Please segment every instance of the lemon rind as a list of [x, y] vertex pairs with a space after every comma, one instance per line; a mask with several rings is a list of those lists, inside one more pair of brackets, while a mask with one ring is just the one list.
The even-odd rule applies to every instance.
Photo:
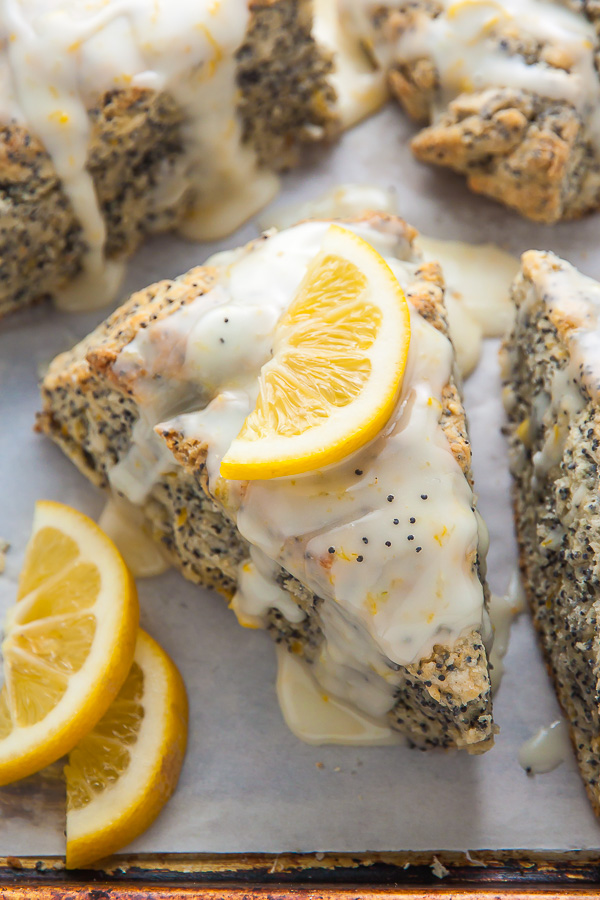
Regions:
[[[69, 685], [60, 701], [43, 719], [31, 726], [17, 727], [0, 742], [0, 786], [22, 779], [51, 764], [70, 751], [81, 738], [92, 729], [108, 708], [120, 689], [129, 671], [133, 657], [139, 616], [139, 605], [134, 581], [116, 548], [92, 520], [65, 505], [51, 501], [39, 501], [36, 506], [32, 536], [45, 525], [57, 525], [78, 542], [83, 528], [94, 538], [94, 562], [102, 573], [103, 582], [96, 603], [85, 612], [92, 612], [96, 606], [100, 609], [101, 598], [119, 591], [125, 598], [120, 615], [112, 604], [113, 615], [103, 614], [96, 617], [97, 627], [91, 651], [80, 670], [69, 678]], [[27, 604], [29, 598], [25, 597], [18, 601], [16, 612], [11, 616], [7, 638], [18, 623], [21, 604]], [[106, 643], [97, 636], [101, 634], [112, 635], [110, 653], [106, 655]], [[23, 733], [27, 734], [27, 745], [23, 751]], [[81, 690], [87, 681], [91, 685], [89, 690]], [[84, 699], [77, 701], [78, 693]]]
[[[401, 388], [410, 342], [410, 314], [405, 296], [392, 271], [383, 258], [364, 240], [354, 233], [338, 225], [332, 225], [328, 231], [320, 253], [333, 254], [358, 266], [361, 271], [369, 268], [370, 288], [376, 298], [393, 290], [395, 303], [388, 303], [386, 324], [366, 356], [374, 366], [369, 381], [383, 386], [379, 394], [384, 399], [373, 407], [372, 391], [365, 391], [345, 409], [337, 410], [333, 419], [292, 438], [284, 437], [269, 437], [268, 441], [251, 441], [237, 438], [233, 441], [221, 463], [220, 473], [223, 478], [234, 480], [262, 480], [301, 474], [328, 466], [350, 455], [371, 441], [384, 427], [396, 405]], [[383, 344], [392, 342], [396, 343], [395, 366], [385, 369], [379, 364]], [[344, 420], [358, 423], [352, 428], [344, 425]], [[348, 251], [347, 242], [352, 242], [352, 255]], [[317, 430], [319, 439], [316, 443], [313, 436]], [[399, 340], [393, 334], [395, 323]]]
[[[118, 780], [84, 807], [67, 812], [67, 843], [66, 868], [81, 868], [97, 860], [113, 854], [145, 831], [158, 815], [172, 794], [177, 784], [186, 749], [188, 713], [187, 693], [179, 671], [167, 653], [143, 630], [139, 629], [134, 660], [141, 666], [144, 676], [144, 715], [134, 748], [136, 764], [126, 770]], [[65, 770], [68, 779], [68, 766]]]

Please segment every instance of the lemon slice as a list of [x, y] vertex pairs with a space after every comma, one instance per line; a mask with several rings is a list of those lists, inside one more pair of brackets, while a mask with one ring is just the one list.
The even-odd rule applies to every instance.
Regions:
[[67, 786], [67, 868], [80, 868], [93, 861], [111, 854], [130, 842], [151, 824], [175, 789], [186, 749], [188, 712], [186, 692], [179, 672], [165, 651], [140, 628], [131, 670], [117, 697], [95, 728], [71, 751], [65, 771]]
[[338, 225], [330, 226], [319, 254], [312, 261], [294, 300], [276, 326], [273, 357], [261, 370], [257, 404], [221, 462], [221, 476], [231, 479], [262, 479], [298, 474], [336, 462], [370, 441], [388, 421], [397, 400], [406, 362], [410, 337], [410, 320], [407, 302], [396, 278], [385, 261], [366, 241]]
[[2, 646], [4, 681], [0, 693], [0, 785], [28, 776], [63, 756], [97, 723], [117, 694], [132, 664], [140, 612], [135, 585], [117, 549], [92, 520], [65, 505], [42, 501], [36, 505], [33, 530], [20, 579], [17, 604], [9, 612]]

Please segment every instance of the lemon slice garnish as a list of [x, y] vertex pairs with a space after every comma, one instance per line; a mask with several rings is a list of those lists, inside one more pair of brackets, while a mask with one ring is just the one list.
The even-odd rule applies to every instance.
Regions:
[[173, 662], [156, 642], [140, 629], [132, 668], [120, 692], [96, 727], [71, 751], [65, 771], [67, 786], [67, 868], [80, 868], [95, 860], [111, 854], [130, 842], [151, 824], [171, 795], [177, 783], [186, 748], [188, 708], [184, 684]]
[[2, 648], [4, 680], [0, 693], [0, 786], [30, 775], [66, 754], [98, 722], [120, 689], [132, 664], [140, 612], [135, 585], [117, 549], [92, 520], [65, 505], [43, 501], [36, 505], [33, 530], [20, 579], [17, 604], [9, 611]]
[[261, 368], [258, 401], [221, 463], [221, 476], [231, 479], [264, 479], [303, 473], [338, 461], [370, 441], [384, 426], [396, 405], [407, 358], [410, 336], [410, 318], [407, 302], [396, 278], [384, 259], [365, 241], [347, 229], [333, 224], [327, 233], [319, 254], [313, 259], [292, 303], [278, 323], [274, 337], [273, 358]]

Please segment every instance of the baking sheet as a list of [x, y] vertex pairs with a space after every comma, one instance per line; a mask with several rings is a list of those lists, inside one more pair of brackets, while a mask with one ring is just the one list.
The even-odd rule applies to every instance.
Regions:
[[[403, 747], [366, 748], [305, 746], [284, 725], [275, 697], [275, 647], [265, 633], [241, 629], [221, 598], [189, 584], [173, 571], [138, 583], [144, 627], [159, 639], [177, 661], [189, 690], [191, 717], [189, 748], [178, 791], [152, 828], [127, 849], [133, 852], [248, 852], [380, 850], [553, 849], [600, 848], [600, 827], [591, 812], [572, 757], [552, 773], [528, 778], [517, 761], [518, 748], [539, 726], [548, 726], [558, 715], [558, 709], [526, 615], [513, 625], [504, 678], [495, 701], [495, 718], [501, 729], [495, 748], [480, 758], [458, 753], [423, 753]], [[460, 177], [422, 167], [413, 160], [405, 142], [414, 129], [393, 106], [348, 133], [339, 145], [311, 166], [286, 176], [276, 205], [285, 205], [316, 196], [340, 182], [360, 182], [395, 188], [401, 215], [428, 235], [474, 242], [491, 241], [516, 253], [531, 247], [553, 249], [596, 278], [600, 278], [600, 216], [554, 227], [536, 226], [486, 200], [469, 195]], [[12, 602], [36, 498], [60, 500], [96, 517], [104, 500], [49, 441], [31, 432], [38, 403], [37, 373], [58, 352], [69, 347], [107, 314], [65, 315], [43, 306], [0, 323], [0, 536], [11, 542], [5, 573], [0, 578], [0, 616]], [[487, 341], [479, 368], [465, 386], [465, 400], [470, 422], [478, 503], [490, 529], [489, 582], [495, 593], [505, 592], [515, 561], [505, 448], [502, 440], [496, 341]], [[64, 853], [64, 806], [59, 764], [38, 776], [0, 791], [0, 855], [39, 855]], [[147, 243], [130, 266], [123, 294], [161, 278], [175, 275], [202, 261], [214, 249], [167, 237]], [[256, 226], [248, 225], [218, 247], [234, 246], [256, 235]]]

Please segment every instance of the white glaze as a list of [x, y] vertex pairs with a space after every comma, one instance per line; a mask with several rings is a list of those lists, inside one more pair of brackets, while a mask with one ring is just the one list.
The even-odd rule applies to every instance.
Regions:
[[[571, 424], [590, 396], [597, 397], [600, 389], [600, 284], [551, 253], [531, 251], [523, 256], [525, 279], [521, 282], [525, 292], [516, 316], [520, 319], [530, 316], [541, 299], [550, 320], [559, 327], [568, 352], [567, 364], [561, 369], [555, 370], [547, 390], [539, 391], [534, 398], [529, 419], [521, 423], [517, 432], [526, 447], [536, 445], [543, 430], [543, 442], [533, 456], [533, 488], [543, 487], [549, 473], [560, 464]], [[543, 541], [541, 549], [555, 550], [562, 542], [564, 531], [580, 514], [580, 498], [576, 497], [564, 519]], [[501, 365], [504, 379], [508, 379], [515, 364], [516, 348], [501, 352]], [[511, 390], [504, 390], [503, 401], [508, 412], [514, 409], [514, 398]]]
[[[87, 249], [83, 265], [86, 274], [84, 292], [90, 292], [88, 302], [93, 308], [98, 296], [93, 290], [95, 280], [103, 281], [105, 225], [97, 200], [92, 179], [86, 168], [90, 126], [86, 106], [80, 96], [79, 86], [80, 76], [77, 45], [81, 41], [92, 41], [113, 18], [98, 6], [83, 18], [74, 19], [66, 9], [53, 9], [51, 4], [37, 3], [26, 4], [15, 0], [3, 0], [0, 4], [0, 45], [5, 42], [6, 50], [0, 57], [3, 74], [0, 82], [6, 90], [0, 98], [0, 121], [14, 119], [27, 125], [42, 141], [53, 160], [56, 171], [81, 226]], [[113, 295], [118, 285], [118, 279], [108, 277], [104, 292]]]
[[165, 573], [170, 567], [170, 563], [163, 554], [159, 545], [148, 532], [146, 523], [142, 513], [137, 509], [124, 501], [111, 497], [107, 502], [98, 521], [99, 526], [116, 545], [132, 575], [136, 578], [152, 577]]
[[[183, 112], [183, 154], [170, 171], [164, 171], [152, 197], [156, 215], [188, 194], [191, 211], [180, 227], [182, 234], [195, 240], [215, 240], [231, 232], [269, 202], [278, 190], [279, 180], [275, 173], [259, 168], [254, 151], [242, 142], [241, 125], [237, 114], [236, 51], [244, 37], [249, 17], [247, 0], [105, 0], [63, 0], [58, 5], [50, 0], [0, 0], [0, 121], [18, 121], [44, 142], [79, 222], [87, 248], [82, 262], [83, 272], [60, 294], [59, 303], [64, 309], [91, 308], [111, 300], [118, 290], [124, 269], [117, 259], [107, 265], [104, 257], [105, 227], [91, 177], [86, 167], [90, 135], [89, 108], [106, 89], [136, 87], [168, 92]], [[315, 0], [314, 36], [333, 55], [335, 68], [330, 81], [338, 94], [337, 113], [346, 127], [377, 109], [386, 99], [385, 71], [376, 68], [363, 51], [360, 36], [354, 34], [336, 0]]]
[[[180, 231], [195, 240], [216, 239], [232, 231], [274, 197], [279, 183], [276, 175], [258, 168], [253, 150], [242, 144], [240, 123], [236, 114], [235, 53], [244, 36], [248, 20], [247, 0], [155, 0], [151, 5], [143, 0], [65, 0], [58, 6], [48, 0], [0, 0], [0, 121], [19, 121], [43, 141], [80, 223], [87, 248], [81, 275], [61, 291], [58, 301], [62, 309], [91, 308], [114, 298], [124, 273], [121, 262], [104, 260], [105, 227], [86, 162], [91, 131], [87, 111], [103, 90], [131, 86], [170, 92], [184, 113], [184, 154], [171, 172], [164, 171], [153, 198], [157, 214], [188, 192], [194, 204]], [[374, 69], [340, 16], [336, 0], [319, 0], [315, 8], [314, 36], [334, 53], [336, 69], [330, 79], [339, 93], [339, 114], [347, 126], [377, 108], [386, 97], [384, 72]]]
[[[419, 235], [415, 243], [416, 253], [420, 252], [425, 260], [439, 262], [442, 266], [446, 287], [445, 298], [451, 336], [460, 373], [464, 379], [473, 371], [481, 355], [483, 336], [502, 336], [511, 325], [514, 315], [514, 306], [510, 299], [510, 285], [519, 268], [519, 260], [491, 243], [477, 245]], [[373, 185], [348, 183], [336, 186], [317, 197], [302, 203], [269, 211], [261, 220], [261, 227], [286, 228], [306, 218], [342, 218], [355, 216], [370, 210], [398, 214], [398, 202], [394, 191]]]
[[176, 463], [167, 447], [154, 432], [151, 422], [142, 408], [140, 416], [133, 429], [131, 445], [127, 453], [118, 463], [108, 470], [108, 479], [112, 490], [129, 501], [132, 505], [139, 505], [143, 503], [152, 487], [162, 475], [176, 468]]
[[504, 671], [504, 658], [508, 650], [511, 628], [515, 619], [525, 608], [525, 596], [519, 572], [515, 570], [511, 576], [506, 595], [490, 595], [489, 614], [493, 632], [493, 642], [489, 657], [492, 692], [495, 694], [499, 688]]
[[445, 303], [449, 329], [456, 356], [456, 363], [462, 378], [466, 379], [475, 369], [480, 359], [483, 343], [483, 337], [482, 328], [463, 303], [447, 288], [445, 294]]
[[[482, 627], [483, 597], [481, 585], [472, 568], [480, 537], [470, 489], [439, 426], [442, 390], [450, 378], [454, 358], [449, 340], [411, 309], [412, 341], [401, 395], [396, 411], [380, 436], [353, 456], [329, 468], [293, 478], [248, 483], [244, 491], [219, 477], [219, 463], [255, 402], [257, 373], [271, 355], [270, 336], [281, 313], [290, 304], [311, 259], [317, 254], [329, 226], [328, 222], [308, 222], [212, 260], [220, 265], [216, 287], [177, 313], [139, 333], [116, 365], [117, 371], [132, 378], [138, 402], [148, 403], [154, 370], [165, 362], [165, 347], [177, 348], [172, 357], [181, 361], [173, 374], [168, 402], [178, 406], [194, 386], [197, 405], [158, 426], [175, 428], [207, 445], [210, 488], [236, 519], [241, 534], [262, 553], [243, 566], [233, 609], [246, 624], [258, 625], [273, 604], [292, 620], [275, 578], [279, 564], [325, 600], [318, 612], [325, 637], [311, 671], [323, 690], [384, 723], [400, 680], [396, 668], [429, 655], [435, 643], [451, 645], [466, 631]], [[384, 255], [401, 283], [407, 286], [417, 267], [406, 242], [389, 230], [379, 231], [362, 222], [349, 227], [369, 240]], [[139, 496], [140, 483], [150, 488], [158, 466], [152, 451], [147, 471], [131, 482], [132, 500]], [[125, 474], [130, 460], [119, 462], [120, 488], [128, 493]], [[143, 447], [129, 453], [137, 467]]]
[[[551, 0], [441, 0], [442, 13], [431, 19], [422, 11], [415, 12], [415, 25], [401, 34], [395, 46], [374, 46], [380, 62], [384, 69], [393, 59], [407, 61], [424, 57], [432, 60], [438, 73], [440, 85], [431, 112], [433, 120], [445, 111], [448, 104], [461, 93], [500, 87], [529, 90], [546, 98], [570, 102], [588, 123], [590, 139], [600, 148], [600, 83], [594, 65], [594, 51], [599, 44], [593, 25], [583, 16]], [[540, 61], [530, 64], [520, 55], [509, 55], [501, 45], [502, 37], [532, 38], [549, 47]], [[371, 7], [381, 5], [378, 0], [367, 0], [357, 6], [358, 14], [356, 27], [369, 32], [365, 12]]]
[[[333, 599], [354, 618], [364, 622], [380, 650], [393, 662], [405, 664], [430, 653], [435, 639], [452, 644], [463, 630], [481, 621], [481, 590], [478, 580], [467, 573], [477, 542], [477, 521], [471, 511], [471, 493], [438, 425], [441, 392], [450, 375], [452, 356], [448, 340], [413, 313], [411, 349], [400, 402], [383, 435], [349, 459], [327, 469], [297, 477], [249, 483], [236, 519], [241, 533], [322, 597]], [[457, 567], [462, 575], [450, 577]]]
[[330, 78], [338, 96], [337, 110], [344, 127], [349, 127], [376, 111], [386, 100], [388, 96], [386, 71], [381, 67], [377, 68], [365, 53], [361, 35], [353, 33], [352, 23], [338, 0], [313, 0], [314, 18], [313, 35], [318, 42], [334, 54], [335, 70]]
[[113, 301], [118, 295], [125, 273], [125, 261], [120, 259], [106, 259], [103, 255], [103, 247], [98, 246], [91, 252], [86, 252], [82, 264], [82, 269], [79, 274], [68, 283], [62, 287], [53, 299], [57, 308], [65, 312], [74, 312], [99, 308]]
[[[446, 297], [461, 303], [480, 326], [484, 337], [501, 337], [509, 330], [514, 318], [514, 305], [510, 298], [510, 286], [519, 270], [520, 260], [491, 243], [474, 245], [460, 241], [446, 240], [420, 235], [416, 245], [422, 250], [425, 260], [437, 260], [441, 264], [447, 286]], [[451, 336], [456, 340], [456, 330]]]
[[535, 284], [529, 290], [528, 296], [520, 308], [524, 316], [538, 296], [543, 296], [552, 320], [569, 324], [566, 340], [570, 358], [570, 375], [591, 394], [597, 396], [600, 391], [600, 283], [578, 271], [574, 266], [549, 252], [537, 253], [526, 254], [527, 267]]
[[265, 628], [269, 610], [276, 609], [280, 611], [289, 623], [296, 624], [302, 622], [306, 617], [304, 612], [294, 601], [289, 594], [277, 584], [276, 578], [279, 567], [256, 547], [250, 547], [250, 560], [241, 565], [238, 578], [238, 588], [231, 601], [230, 605], [235, 613], [239, 623], [244, 627], [257, 628]]
[[305, 742], [313, 745], [334, 744], [345, 744], [365, 746], [377, 746], [404, 743], [403, 738], [398, 732], [372, 719], [340, 701], [334, 696], [326, 694], [315, 679], [310, 665], [278, 644], [277, 649], [278, 671], [276, 686], [278, 700], [285, 722], [294, 735]]
[[534, 735], [522, 744], [518, 754], [519, 764], [530, 775], [544, 774], [552, 771], [562, 764], [571, 751], [568, 729], [566, 722], [561, 719], [553, 722], [550, 726], [538, 729]]
[[584, 406], [585, 402], [578, 383], [576, 364], [571, 358], [566, 368], [554, 371], [550, 388], [550, 396], [540, 422], [538, 415], [543, 406], [544, 395], [532, 409], [531, 430], [534, 435], [543, 427], [545, 432], [545, 438], [540, 450], [535, 452], [532, 459], [534, 473], [532, 482], [534, 487], [544, 480], [550, 470], [559, 464], [562, 459], [571, 424], [574, 418]]
[[190, 188], [196, 197], [196, 211], [184, 225], [185, 233], [198, 238], [221, 237], [271, 199], [277, 187], [277, 177], [258, 171], [254, 154], [241, 144], [241, 129], [235, 112], [236, 96], [234, 52], [243, 39], [249, 14], [246, 0], [217, 0], [194, 3], [184, 0], [88, 0], [71, 0], [58, 6], [48, 0], [0, 0], [0, 45], [4, 39], [7, 53], [0, 55], [0, 82], [7, 88], [0, 102], [0, 120], [15, 119], [27, 125], [45, 144], [80, 223], [87, 246], [80, 283], [71, 285], [65, 303], [70, 308], [98, 303], [119, 287], [114, 271], [103, 272], [105, 228], [86, 163], [90, 133], [87, 108], [104, 89], [129, 86], [169, 91], [185, 114], [184, 138], [185, 153], [175, 172], [167, 173], [155, 198], [156, 210]]

